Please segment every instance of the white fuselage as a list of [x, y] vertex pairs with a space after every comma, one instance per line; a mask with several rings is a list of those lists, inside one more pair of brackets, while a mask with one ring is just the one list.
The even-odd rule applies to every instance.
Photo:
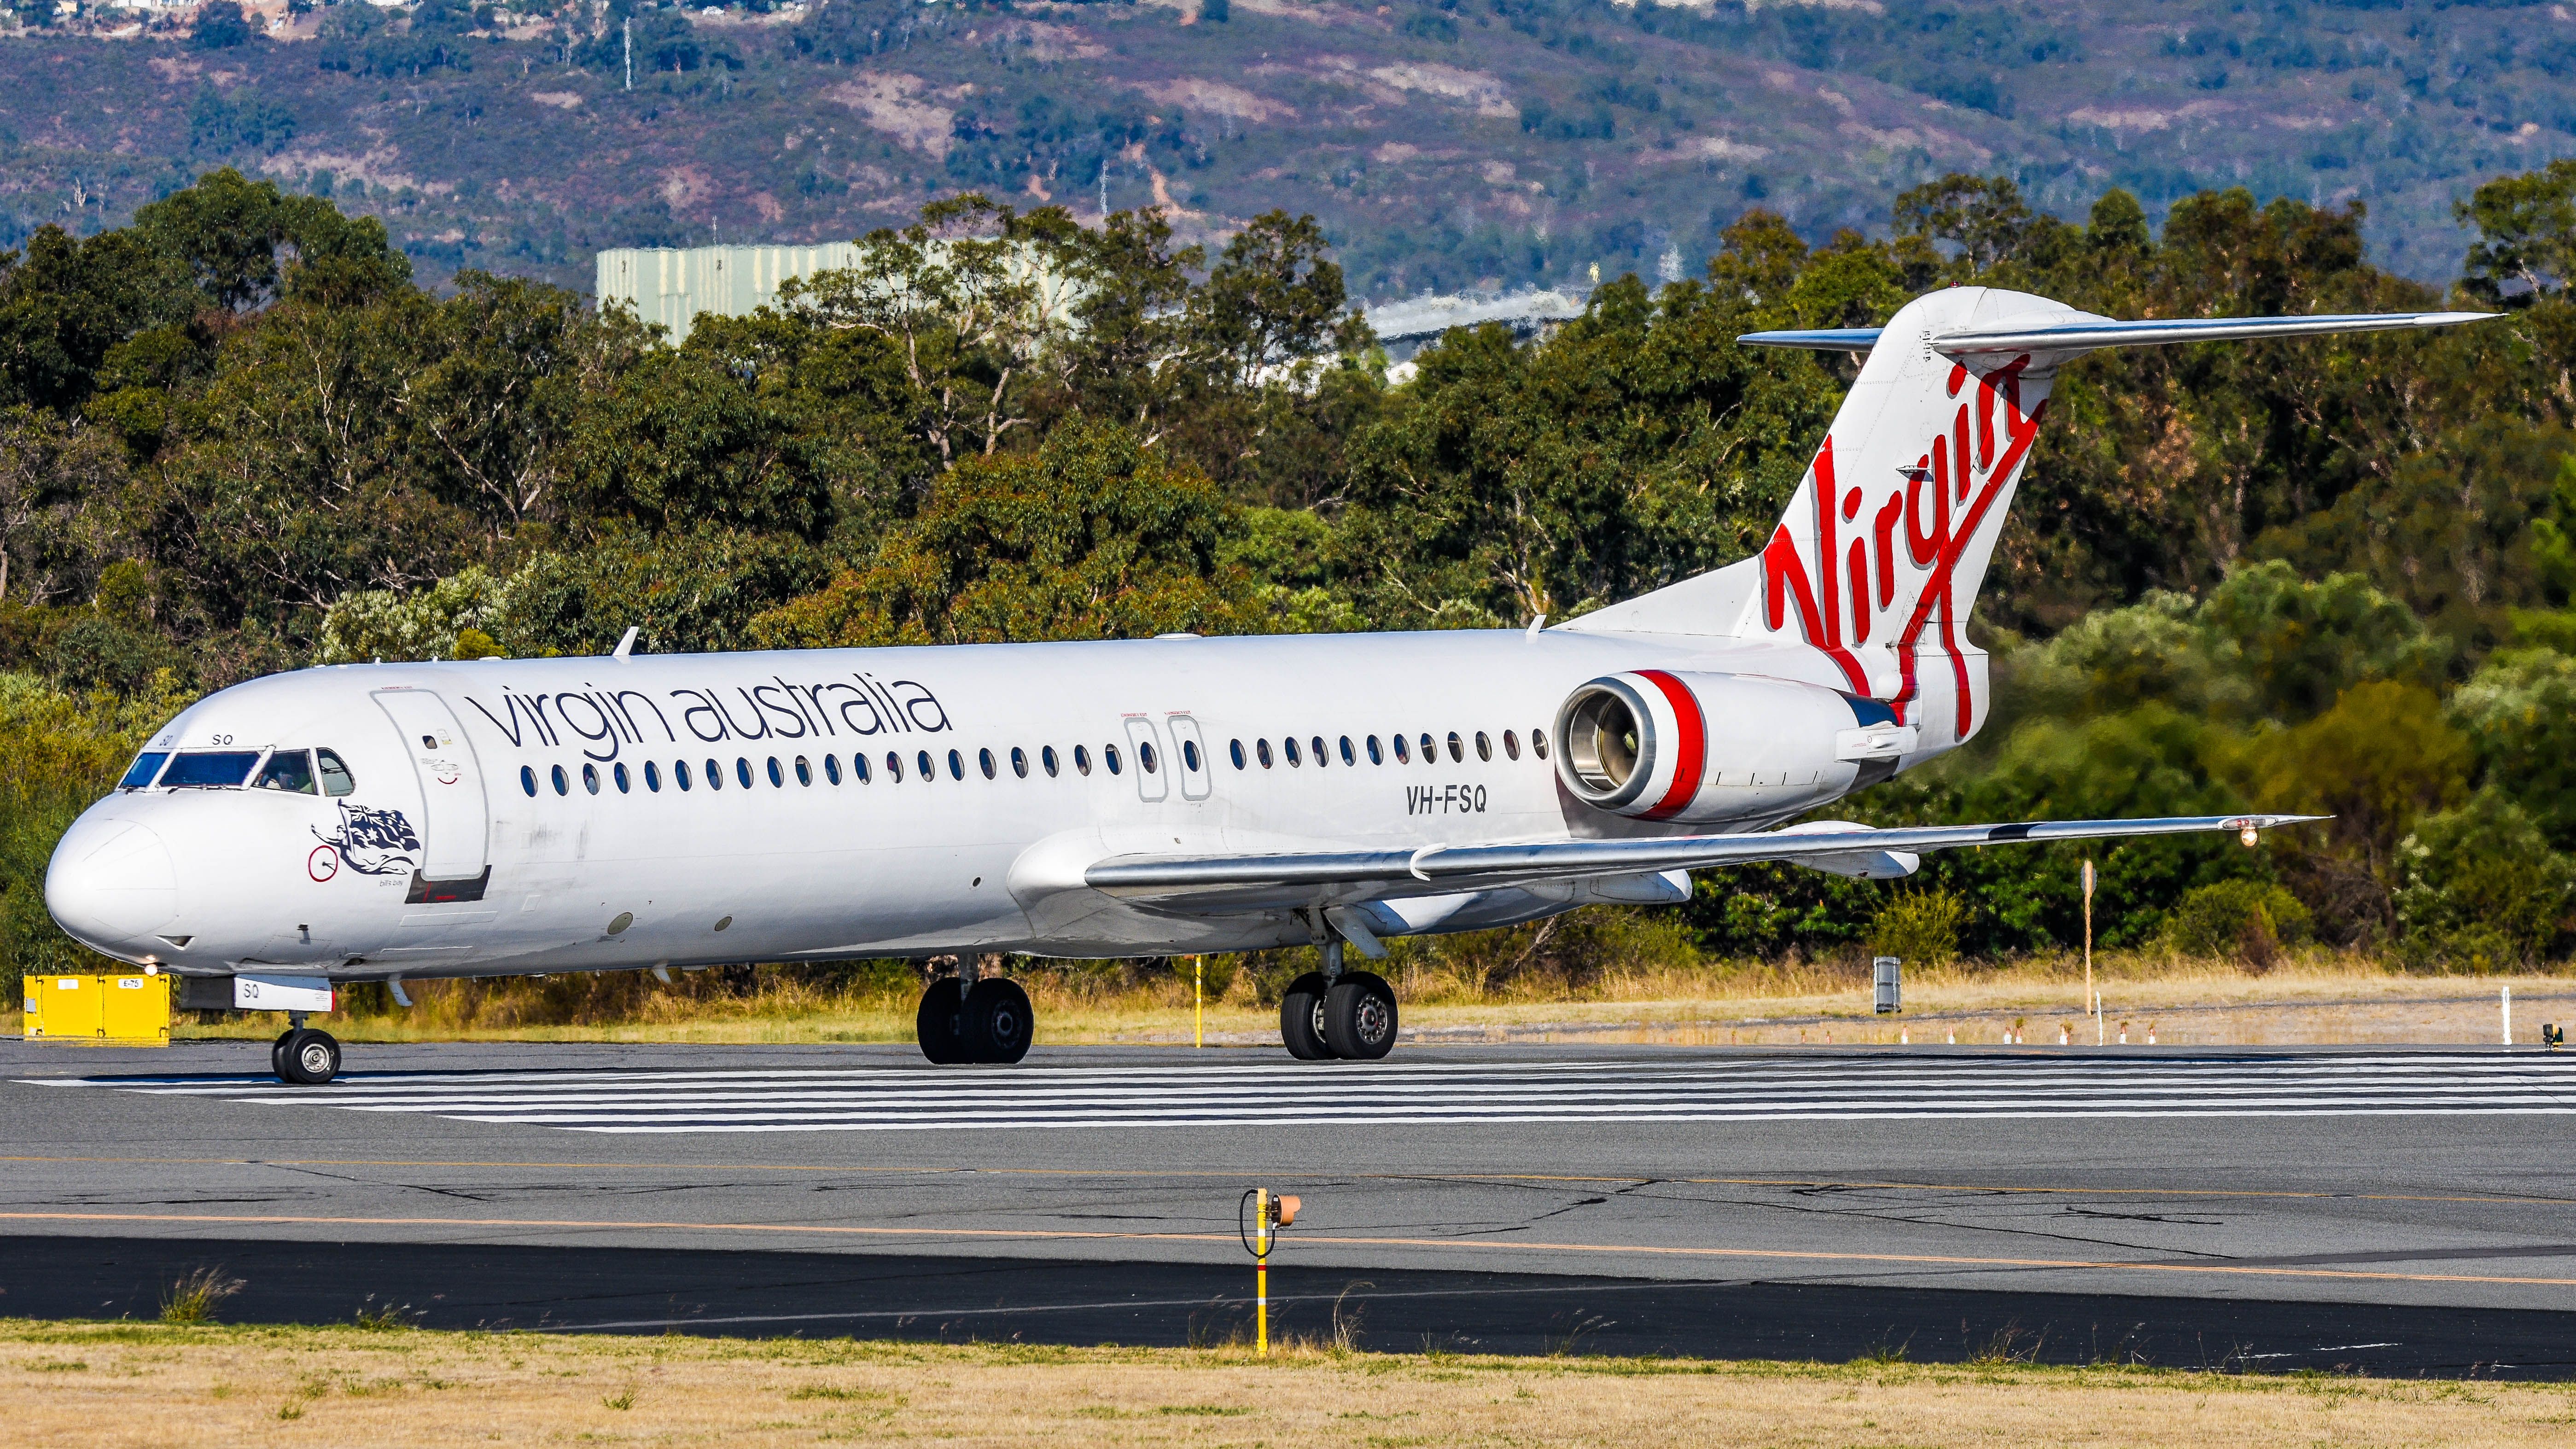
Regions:
[[[1319, 940], [1310, 916], [1293, 908], [1185, 915], [1127, 903], [1082, 885], [1092, 862], [1128, 853], [1265, 853], [1666, 834], [1771, 823], [1845, 793], [1859, 774], [1826, 737], [1775, 741], [1763, 768], [1711, 767], [1722, 804], [1690, 826], [1646, 823], [1587, 807], [1559, 784], [1555, 749], [1539, 750], [1570, 690], [1616, 670], [1663, 669], [1836, 683], [1833, 663], [1811, 650], [1706, 637], [1602, 634], [1563, 629], [947, 647], [326, 667], [256, 680], [208, 696], [155, 737], [149, 753], [330, 751], [346, 764], [347, 793], [247, 787], [120, 789], [83, 815], [56, 853], [47, 899], [66, 930], [104, 953], [189, 974], [281, 969], [346, 978], [499, 974], [969, 952], [1087, 957], [1249, 949]], [[1432, 930], [1529, 920], [1596, 898], [1577, 884], [1446, 902]]]

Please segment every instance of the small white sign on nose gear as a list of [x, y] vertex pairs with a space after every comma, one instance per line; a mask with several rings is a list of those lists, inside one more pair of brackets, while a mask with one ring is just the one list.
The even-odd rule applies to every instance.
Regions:
[[277, 1010], [301, 1012], [330, 1012], [335, 1010], [333, 985], [328, 978], [296, 976], [258, 976], [243, 974], [234, 976], [234, 1005], [236, 1009]]

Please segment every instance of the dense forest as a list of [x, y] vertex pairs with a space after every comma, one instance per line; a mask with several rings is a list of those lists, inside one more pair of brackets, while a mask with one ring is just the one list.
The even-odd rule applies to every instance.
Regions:
[[[2159, 235], [2130, 194], [2106, 191], [2079, 222], [2034, 211], [2008, 180], [1955, 175], [1895, 196], [1884, 241], [1849, 231], [1810, 247], [1774, 212], [1745, 209], [1694, 281], [1606, 283], [1582, 318], [1529, 342], [1496, 328], [1449, 333], [1393, 385], [1315, 222], [1272, 212], [1208, 252], [1143, 210], [1085, 227], [1063, 210], [955, 197], [753, 318], [701, 320], [682, 347], [552, 286], [470, 272], [424, 291], [379, 222], [219, 170], [87, 239], [48, 229], [0, 260], [0, 930], [11, 971], [73, 960], [42, 911], [41, 870], [63, 824], [111, 781], [136, 736], [206, 689], [315, 661], [604, 652], [630, 624], [657, 650], [1506, 625], [1573, 615], [1751, 553], [1780, 511], [1850, 376], [1846, 358], [1737, 348], [1750, 329], [1872, 324], [1924, 289], [1975, 279], [2126, 317], [2485, 307], [2506, 319], [2447, 332], [2096, 353], [2065, 374], [1974, 625], [1997, 659], [1999, 716], [1971, 750], [1835, 807], [1878, 823], [2284, 809], [2336, 817], [2265, 844], [2135, 841], [2102, 852], [2101, 940], [2254, 959], [2308, 939], [2450, 971], [2559, 960], [2576, 946], [2576, 297], [2576, 162], [2489, 183], [2461, 211], [2477, 235], [2449, 298], [2369, 263], [2360, 211], [2214, 191], [2178, 201]], [[1706, 874], [1682, 921], [1709, 956], [1836, 955], [1879, 943], [1989, 957], [2061, 946], [2079, 929], [2073, 853], [1940, 854], [1906, 884], [1855, 883], [1786, 866]]]

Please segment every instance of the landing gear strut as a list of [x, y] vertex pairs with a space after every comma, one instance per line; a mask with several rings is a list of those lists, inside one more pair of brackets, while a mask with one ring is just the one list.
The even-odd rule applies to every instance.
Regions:
[[273, 1042], [271, 1050], [272, 1069], [281, 1082], [298, 1085], [320, 1085], [332, 1081], [340, 1070], [342, 1059], [341, 1045], [327, 1032], [305, 1027], [302, 1013], [290, 1014], [290, 1027]]
[[925, 990], [917, 1015], [917, 1037], [924, 1055], [932, 1064], [1013, 1064], [1025, 1057], [1033, 1038], [1033, 1010], [1024, 989], [1004, 978], [963, 976], [934, 980]]
[[1323, 969], [1296, 977], [1282, 996], [1281, 1027], [1283, 1042], [1292, 1057], [1302, 1060], [1378, 1060], [1389, 1054], [1397, 1036], [1398, 1004], [1391, 986], [1375, 973], [1343, 969], [1343, 941], [1331, 938], [1322, 946]]

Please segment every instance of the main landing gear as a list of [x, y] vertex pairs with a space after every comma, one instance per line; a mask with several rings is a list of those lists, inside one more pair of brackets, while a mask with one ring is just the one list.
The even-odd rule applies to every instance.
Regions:
[[933, 1064], [1011, 1064], [1020, 1061], [1030, 1048], [1033, 1034], [1033, 1013], [1027, 993], [1015, 983], [999, 977], [974, 978], [971, 974], [935, 980], [926, 988], [917, 1013], [917, 1036], [924, 1056]]
[[1342, 941], [1334, 938], [1323, 946], [1323, 969], [1296, 977], [1282, 997], [1281, 1032], [1288, 1053], [1301, 1060], [1376, 1060], [1386, 1057], [1397, 1039], [1398, 1004], [1391, 986], [1373, 972], [1344, 970]]
[[340, 1044], [327, 1032], [305, 1027], [303, 1014], [290, 1014], [290, 1027], [273, 1042], [271, 1052], [272, 1070], [282, 1083], [300, 1085], [320, 1085], [332, 1081], [341, 1069], [342, 1055]]

